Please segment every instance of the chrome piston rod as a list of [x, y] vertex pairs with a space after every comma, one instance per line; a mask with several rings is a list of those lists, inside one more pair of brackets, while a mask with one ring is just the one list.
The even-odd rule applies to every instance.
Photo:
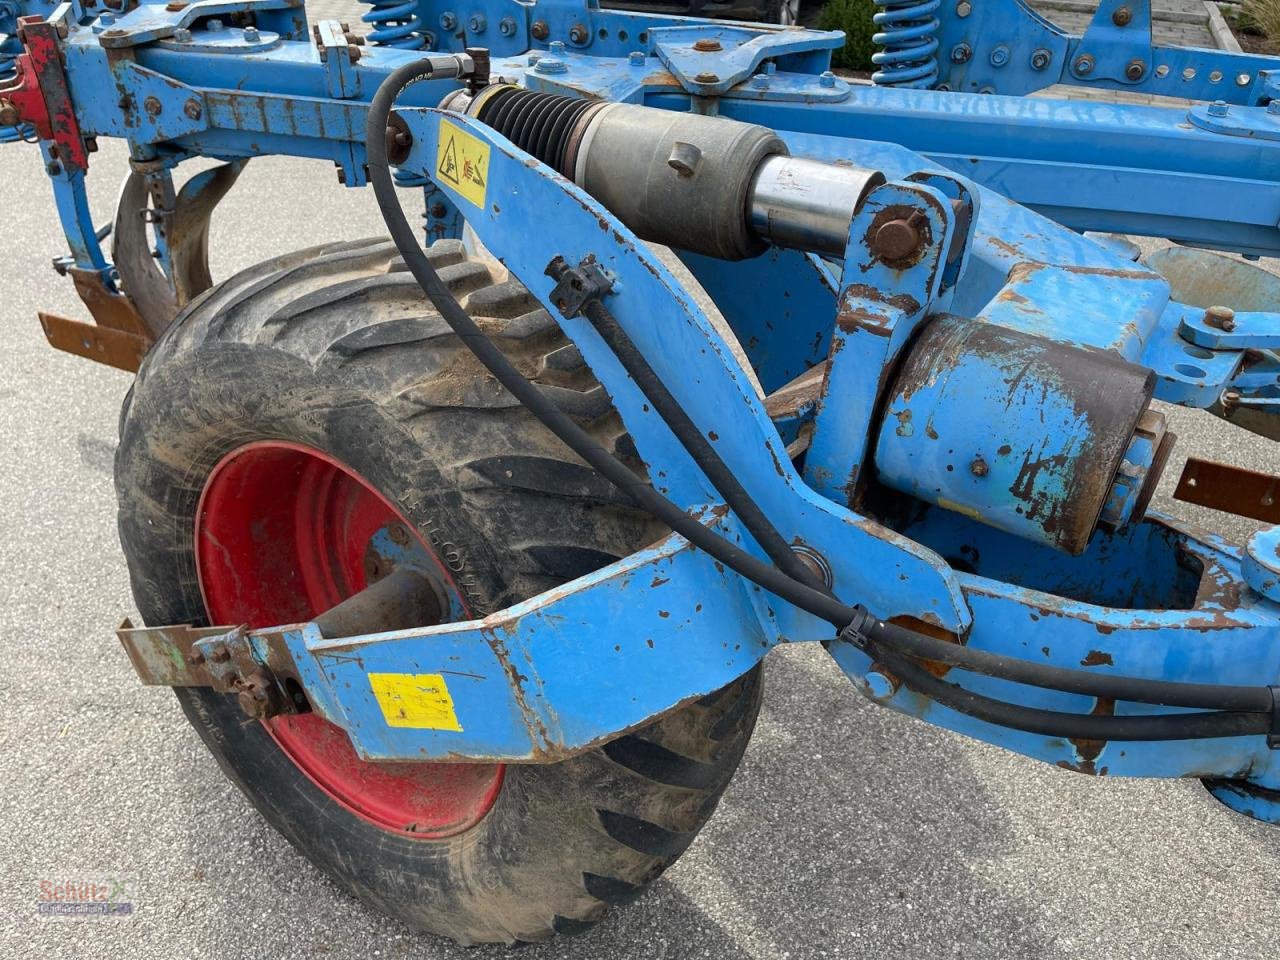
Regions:
[[446, 109], [461, 110], [485, 122], [582, 187], [643, 239], [727, 260], [739, 260], [759, 255], [769, 244], [839, 257], [844, 255], [852, 219], [869, 191], [886, 181], [879, 171], [789, 156], [787, 145], [770, 129], [737, 121], [634, 105], [578, 100], [498, 83], [471, 97], [452, 94], [442, 104]]

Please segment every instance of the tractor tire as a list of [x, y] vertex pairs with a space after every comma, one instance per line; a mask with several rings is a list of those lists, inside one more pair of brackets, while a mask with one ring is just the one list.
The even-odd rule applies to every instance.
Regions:
[[[308, 249], [253, 267], [201, 295], [152, 348], [124, 404], [115, 469], [120, 533], [138, 609], [147, 624], [241, 622], [262, 626], [310, 618], [376, 579], [368, 558], [374, 530], [395, 530], [432, 556], [454, 617], [481, 617], [628, 555], [666, 533], [578, 460], [487, 374], [425, 299], [389, 241], [370, 240]], [[614, 906], [631, 900], [678, 858], [712, 814], [748, 743], [762, 698], [759, 667], [734, 682], [595, 750], [551, 764], [371, 764], [357, 759], [344, 733], [312, 713], [247, 723], [234, 698], [203, 688], [177, 688], [183, 710], [221, 767], [271, 825], [344, 889], [387, 915], [462, 943], [536, 941], [585, 930]], [[612, 405], [558, 325], [526, 290], [452, 241], [440, 241], [428, 253], [456, 296], [521, 369], [602, 442], [641, 469]]]

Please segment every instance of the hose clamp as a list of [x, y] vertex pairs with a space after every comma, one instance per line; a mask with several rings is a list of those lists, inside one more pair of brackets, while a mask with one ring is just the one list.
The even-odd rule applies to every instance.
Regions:
[[590, 301], [599, 301], [613, 289], [614, 281], [607, 271], [597, 263], [593, 255], [589, 255], [576, 267], [570, 267], [562, 256], [557, 255], [548, 265], [544, 273], [558, 282], [551, 292], [551, 300], [565, 318], [572, 318], [580, 315]]

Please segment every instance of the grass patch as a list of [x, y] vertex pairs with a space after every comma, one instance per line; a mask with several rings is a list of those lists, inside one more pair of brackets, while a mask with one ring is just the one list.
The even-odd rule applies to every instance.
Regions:
[[[878, 8], [872, 0], [830, 0], [822, 10], [819, 19], [820, 28], [828, 30], [841, 30], [847, 35], [844, 47], [834, 52], [832, 64], [836, 67], [858, 71], [870, 71], [874, 69], [871, 57], [878, 49], [871, 39], [876, 30], [871, 18]], [[1269, 0], [1279, 11], [1280, 0]]]

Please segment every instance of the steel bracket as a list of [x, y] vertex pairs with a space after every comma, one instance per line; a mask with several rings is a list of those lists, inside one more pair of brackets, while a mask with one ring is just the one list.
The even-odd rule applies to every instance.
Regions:
[[99, 35], [99, 43], [104, 49], [118, 51], [167, 39], [173, 39], [176, 31], [193, 27], [198, 21], [210, 18], [230, 17], [237, 14], [302, 9], [302, 0], [196, 0], [175, 11], [157, 3], [141, 3], [116, 20]]
[[[973, 189], [955, 178], [926, 174], [924, 181], [894, 181], [870, 191], [851, 224], [827, 369], [818, 403], [813, 436], [805, 464], [805, 478], [809, 486], [840, 503], [853, 503], [868, 456], [872, 433], [878, 426], [877, 412], [889, 372], [921, 320], [939, 307], [945, 284], [958, 278], [972, 224]], [[913, 248], [893, 249], [898, 237], [916, 237]]]
[[[844, 44], [844, 34], [837, 31], [796, 31], [738, 26], [699, 25], [655, 28], [649, 32], [652, 50], [687, 92], [697, 96], [719, 96], [747, 80], [768, 60], [782, 61], [783, 69], [793, 73], [819, 74], [829, 69], [831, 52]], [[832, 86], [813, 94], [823, 99], [841, 99], [848, 95], [848, 84], [838, 79]]]
[[1077, 79], [1084, 82], [1105, 79], [1127, 84], [1138, 84], [1152, 68], [1151, 0], [1102, 0], [1085, 33], [1071, 51], [1069, 69]]

